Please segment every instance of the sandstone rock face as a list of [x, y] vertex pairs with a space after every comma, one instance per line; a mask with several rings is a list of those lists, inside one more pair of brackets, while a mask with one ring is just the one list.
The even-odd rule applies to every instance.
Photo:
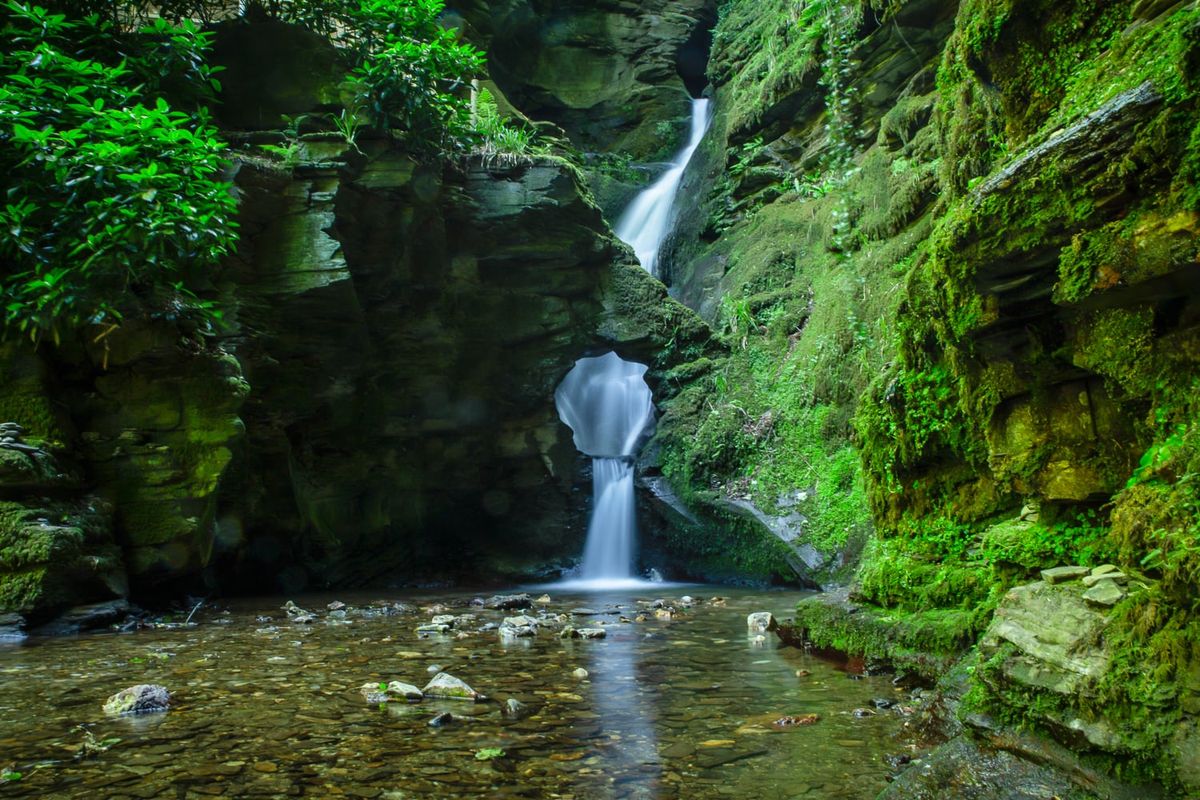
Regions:
[[489, 71], [508, 99], [531, 118], [551, 121], [562, 127], [582, 150], [628, 154], [639, 160], [665, 160], [685, 132], [689, 110], [688, 91], [699, 92], [707, 81], [704, 74], [707, 61], [707, 31], [715, 20], [716, 3], [711, 0], [618, 0], [551, 2], [544, 0], [501, 0], [454, 4], [489, 52]]
[[1102, 645], [1101, 636], [1108, 621], [1106, 615], [1091, 608], [1083, 599], [1083, 585], [1077, 581], [1062, 586], [1038, 582], [1009, 590], [981, 642], [981, 652], [985, 658], [995, 655], [1004, 643], [1011, 644], [1016, 650], [1003, 664], [1001, 671], [1008, 679], [1025, 686], [1046, 689], [1067, 697], [1088, 689], [1106, 675], [1111, 655]]

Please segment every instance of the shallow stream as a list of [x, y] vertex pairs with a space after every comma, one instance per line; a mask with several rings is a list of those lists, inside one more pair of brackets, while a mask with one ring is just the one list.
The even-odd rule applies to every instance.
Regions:
[[[889, 757], [908, 752], [904, 728], [909, 699], [886, 677], [857, 676], [838, 665], [747, 631], [746, 615], [761, 610], [786, 618], [799, 594], [696, 586], [584, 595], [549, 589], [552, 602], [525, 613], [559, 615], [581, 608], [615, 613], [569, 616], [571, 626], [605, 626], [607, 639], [560, 639], [550, 619], [535, 638], [509, 639], [481, 627], [523, 612], [482, 610], [467, 592], [291, 598], [318, 617], [310, 624], [289, 623], [281, 598], [245, 600], [200, 611], [197, 625], [40, 640], [0, 648], [0, 766], [22, 773], [20, 780], [0, 784], [0, 797], [91, 798], [292, 797], [436, 798], [760, 798], [872, 798], [885, 786]], [[423, 686], [439, 666], [492, 699], [479, 703], [428, 699], [416, 704], [368, 705], [359, 691], [363, 683], [396, 680]], [[170, 712], [108, 719], [100, 708], [110, 693], [139, 682], [164, 684], [173, 694]], [[455, 625], [462, 630], [422, 638], [413, 630], [436, 614], [476, 615]], [[441, 710], [468, 718], [438, 729], [427, 724]], [[517, 719], [502, 714], [509, 697], [524, 703], [529, 716]], [[659, 597], [678, 611], [669, 619], [648, 604]], [[813, 714], [814, 723], [776, 726], [775, 720]], [[689, 609], [679, 602], [685, 594], [701, 600]], [[335, 614], [325, 606], [336, 599], [347, 605]], [[874, 709], [875, 699], [897, 703], [890, 709]]]

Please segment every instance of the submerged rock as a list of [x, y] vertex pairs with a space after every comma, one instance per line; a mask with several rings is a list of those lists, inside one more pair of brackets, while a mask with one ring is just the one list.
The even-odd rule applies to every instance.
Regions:
[[576, 669], [572, 673], [573, 677], [581, 680], [585, 679], [589, 676], [589, 672], [581, 667]]
[[483, 695], [476, 691], [462, 680], [447, 673], [440, 672], [421, 690], [424, 696], [436, 698], [476, 701], [485, 699]]
[[506, 716], [513, 719], [521, 719], [531, 714], [532, 710], [525, 704], [514, 698], [510, 698], [506, 700], [502, 713]]
[[103, 709], [106, 714], [113, 715], [123, 715], [160, 712], [167, 711], [170, 703], [170, 693], [165, 687], [155, 684], [140, 684], [122, 690], [108, 698], [104, 704]]
[[775, 630], [778, 626], [773, 614], [769, 612], [755, 612], [747, 615], [747, 626], [750, 631], [758, 633], [762, 633]]

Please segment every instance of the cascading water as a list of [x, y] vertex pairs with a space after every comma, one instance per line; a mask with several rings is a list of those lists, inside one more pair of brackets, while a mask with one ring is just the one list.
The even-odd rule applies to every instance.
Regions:
[[633, 463], [638, 445], [654, 418], [652, 395], [644, 379], [647, 366], [622, 360], [613, 352], [603, 356], [579, 359], [556, 391], [555, 398], [560, 418], [573, 430], [576, 448], [593, 458], [593, 483], [594, 501], [581, 570], [581, 581], [596, 588], [616, 587], [633, 581], [636, 524]]
[[617, 237], [632, 247], [640, 263], [650, 274], [655, 275], [659, 250], [673, 223], [672, 211], [685, 169], [699, 145], [711, 121], [708, 98], [693, 99], [690, 132], [687, 144], [679, 153], [668, 170], [653, 184], [638, 195], [621, 216], [615, 230]]

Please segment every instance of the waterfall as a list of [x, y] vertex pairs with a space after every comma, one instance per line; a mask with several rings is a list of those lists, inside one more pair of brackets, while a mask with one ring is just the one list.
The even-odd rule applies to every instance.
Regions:
[[560, 419], [572, 429], [577, 450], [593, 458], [593, 510], [589, 524], [581, 572], [582, 579], [595, 587], [604, 584], [618, 585], [632, 580], [635, 557], [636, 529], [634, 481], [634, 457], [641, 440], [654, 418], [652, 395], [644, 379], [647, 366], [622, 360], [613, 352], [603, 356], [579, 359], [557, 389], [555, 399]]
[[653, 184], [638, 195], [621, 216], [615, 230], [616, 236], [633, 248], [641, 265], [652, 275], [656, 275], [656, 266], [659, 250], [673, 223], [672, 210], [684, 172], [710, 124], [709, 99], [693, 99], [689, 138], [685, 147], [678, 153], [670, 168]]

